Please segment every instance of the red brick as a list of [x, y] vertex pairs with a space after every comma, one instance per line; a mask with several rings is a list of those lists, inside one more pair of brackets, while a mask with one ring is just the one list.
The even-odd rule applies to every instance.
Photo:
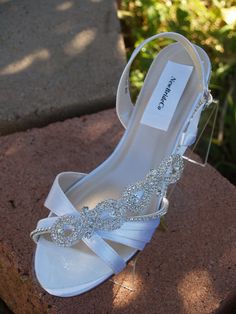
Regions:
[[134, 283], [136, 290], [131, 292], [108, 281], [90, 292], [71, 298], [61, 298], [50, 296], [39, 287], [33, 275], [32, 262], [35, 244], [29, 239], [29, 233], [35, 226], [37, 220], [47, 215], [47, 209], [43, 208], [43, 202], [57, 173], [69, 170], [87, 172], [103, 161], [112, 151], [122, 134], [122, 129], [112, 109], [99, 113], [52, 124], [44, 128], [0, 137], [0, 169], [1, 173], [0, 182], [0, 296], [15, 313], [135, 313], [198, 313], [209, 313], [218, 308], [220, 303], [233, 288], [236, 281], [235, 254], [236, 188], [209, 165], [205, 168], [187, 164], [183, 178], [172, 193], [170, 209], [166, 217], [167, 231], [158, 230], [151, 242], [140, 255], [137, 264], [137, 275]]

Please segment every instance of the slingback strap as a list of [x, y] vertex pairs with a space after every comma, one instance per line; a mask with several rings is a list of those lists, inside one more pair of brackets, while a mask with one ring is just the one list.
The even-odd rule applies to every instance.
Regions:
[[165, 33], [161, 33], [153, 36], [143, 41], [133, 52], [124, 70], [119, 83], [117, 92], [116, 105], [117, 114], [123, 126], [127, 128], [128, 123], [130, 117], [133, 110], [133, 104], [131, 100], [129, 88], [129, 74], [131, 65], [137, 55], [143, 47], [143, 46], [152, 41], [159, 38], [167, 38], [172, 39], [176, 41], [182, 45], [189, 55], [192, 60], [196, 70], [200, 82], [199, 87], [199, 93], [203, 94], [207, 89], [207, 83], [206, 78], [204, 74], [204, 70], [202, 61], [194, 45], [187, 39], [182, 35], [177, 33], [171, 32], [167, 32]]

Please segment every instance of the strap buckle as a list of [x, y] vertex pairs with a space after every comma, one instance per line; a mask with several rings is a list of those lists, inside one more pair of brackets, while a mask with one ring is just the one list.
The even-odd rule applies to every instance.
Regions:
[[212, 90], [208, 89], [204, 91], [203, 98], [204, 103], [203, 110], [204, 110], [210, 106], [212, 104], [210, 103], [214, 103], [216, 102], [213, 98], [212, 93], [211, 95], [211, 91]]

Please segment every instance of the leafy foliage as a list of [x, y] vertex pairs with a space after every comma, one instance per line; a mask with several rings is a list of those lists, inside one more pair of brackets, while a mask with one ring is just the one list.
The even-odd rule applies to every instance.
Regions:
[[[212, 148], [209, 159], [210, 163], [232, 182], [236, 185], [236, 90], [235, 86], [236, 82], [236, 0], [230, 0], [225, 1], [215, 0], [193, 0], [189, 1], [185, 0], [162, 0], [158, 1], [154, 0], [120, 0], [119, 7], [119, 16], [121, 20], [127, 51], [127, 57], [129, 57], [135, 47], [145, 39], [157, 33], [169, 31], [173, 31], [181, 33], [195, 43], [201, 46], [208, 54], [212, 63], [212, 75], [210, 84], [210, 88], [215, 99], [219, 100], [219, 112], [216, 125], [216, 131], [213, 139]], [[131, 70], [131, 78], [130, 76], [132, 97], [136, 97], [142, 85], [148, 69], [156, 53], [165, 45], [170, 42], [164, 39], [147, 45], [135, 61]], [[209, 138], [203, 138], [206, 142]]]

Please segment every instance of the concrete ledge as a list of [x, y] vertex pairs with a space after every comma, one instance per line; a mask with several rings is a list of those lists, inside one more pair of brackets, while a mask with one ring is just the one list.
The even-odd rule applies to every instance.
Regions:
[[[81, 296], [65, 299], [53, 297], [47, 294], [37, 285], [32, 270], [32, 263], [34, 244], [28, 237], [37, 220], [47, 215], [47, 210], [42, 205], [57, 172], [70, 170], [87, 172], [103, 161], [111, 152], [121, 136], [123, 131], [115, 116], [115, 110], [108, 110], [103, 112], [52, 124], [44, 128], [0, 137], [1, 152], [0, 157], [0, 214], [0, 296], [15, 313], [147, 313], [174, 313], [209, 314], [218, 308], [221, 302], [233, 289], [236, 281], [235, 260], [235, 249], [236, 237], [234, 223], [236, 216], [235, 206], [236, 200], [236, 188], [209, 165], [204, 169], [188, 164], [182, 180], [176, 187], [172, 195], [170, 208], [166, 217], [167, 231], [157, 230], [151, 242], [140, 255], [137, 264], [137, 276], [135, 282], [135, 291], [131, 292], [108, 281], [92, 291]], [[120, 280], [124, 280], [124, 274], [120, 274]]]
[[43, 126], [51, 122], [73, 117], [107, 108], [114, 103], [118, 82], [125, 63], [125, 50], [116, 13], [115, 0], [89, 1], [59, 1], [55, 0], [47, 1], [40, 0], [36, 1], [24, 0], [19, 2], [3, 1], [0, 5], [0, 117], [0, 135], [39, 126]]

